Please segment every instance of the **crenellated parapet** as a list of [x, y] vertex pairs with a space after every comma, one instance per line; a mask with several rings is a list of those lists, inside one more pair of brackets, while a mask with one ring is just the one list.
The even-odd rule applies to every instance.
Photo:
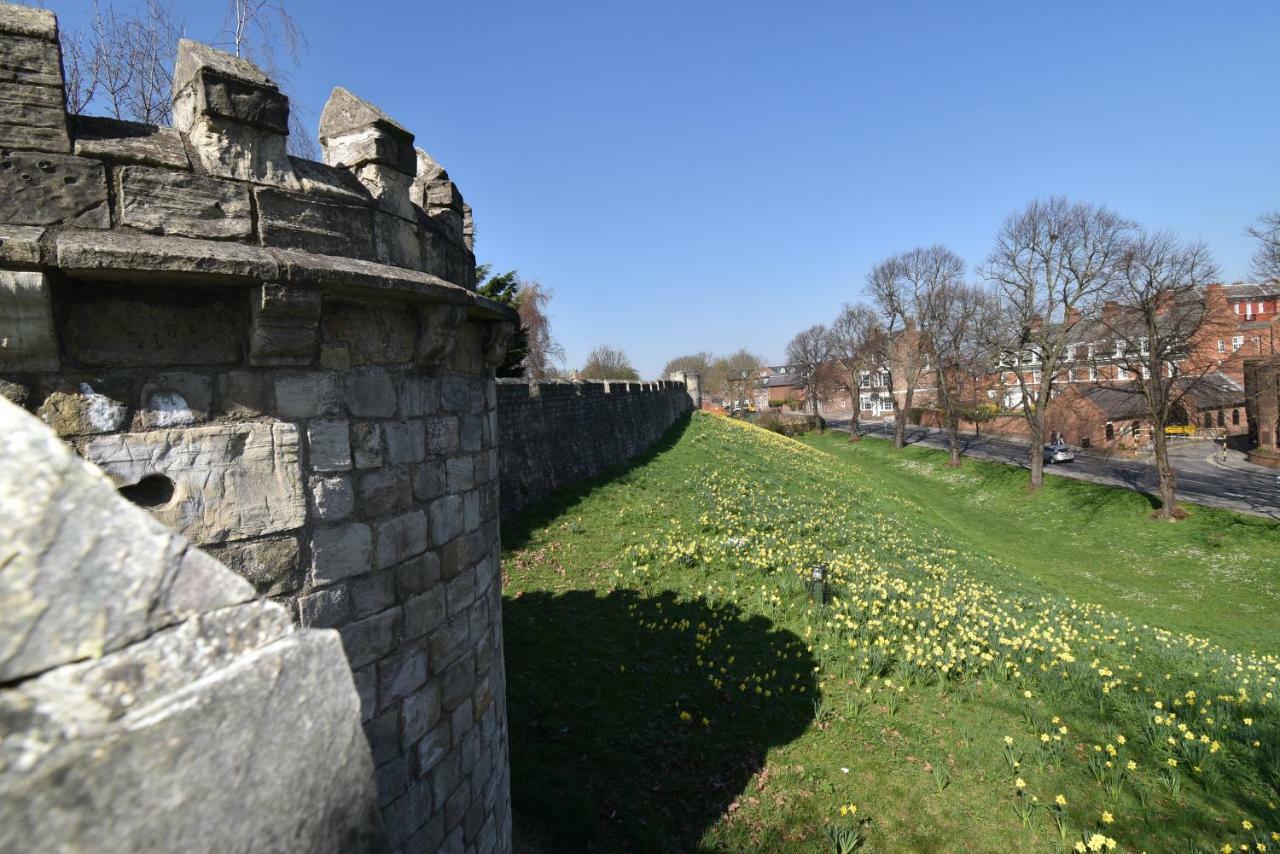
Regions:
[[[289, 156], [289, 102], [274, 81], [246, 60], [184, 39], [174, 69], [174, 127], [67, 114], [56, 18], [47, 11], [0, 4], [0, 394], [29, 414], [0, 406], [0, 419], [50, 432], [100, 471], [98, 491], [115, 489], [207, 557], [237, 574], [241, 598], [270, 600], [272, 621], [291, 621], [323, 638], [332, 653], [339, 639], [349, 672], [341, 672], [341, 693], [317, 683], [296, 692], [299, 702], [323, 702], [327, 692], [348, 706], [310, 713], [291, 707], [296, 726], [356, 715], [367, 745], [335, 745], [333, 760], [364, 755], [364, 763], [301, 785], [281, 775], [231, 780], [210, 736], [187, 753], [182, 739], [191, 728], [172, 734], [183, 775], [209, 776], [191, 789], [130, 791], [130, 816], [141, 816], [101, 850], [129, 850], [200, 825], [208, 836], [190, 844], [208, 850], [505, 851], [511, 848], [500, 581], [496, 368], [518, 319], [511, 309], [475, 292], [470, 209], [440, 164], [415, 147], [413, 133], [342, 87], [334, 90], [320, 120], [324, 163]], [[80, 797], [112, 776], [109, 763], [41, 767], [23, 733], [0, 733], [0, 819], [19, 815], [41, 846], [82, 848], [84, 836], [59, 836], [69, 814], [84, 832], [111, 819], [108, 795], [97, 801]], [[113, 601], [104, 607], [147, 610], [151, 591], [128, 586], [126, 544], [101, 525], [100, 559], [67, 570], [82, 587], [80, 600], [60, 601], [62, 585], [14, 586], [22, 578], [0, 572], [0, 602], [24, 603], [14, 614], [76, 612], [66, 625], [97, 625], [87, 606], [106, 590]], [[125, 726], [64, 734], [77, 754], [106, 755], [134, 731]], [[283, 805], [240, 827], [232, 810], [202, 818], [199, 792], [218, 790], [217, 804]], [[270, 769], [289, 734], [278, 726], [262, 742], [238, 744], [225, 756], [255, 755], [255, 768]], [[252, 828], [307, 828], [291, 842], [241, 840]], [[359, 846], [325, 828], [325, 811], [359, 824]], [[0, 705], [24, 702], [29, 685], [0, 684]], [[0, 477], [0, 507], [22, 506], [24, 494]], [[59, 803], [61, 812], [27, 809], [25, 793]], [[5, 835], [17, 822], [0, 820], [0, 849], [24, 846]], [[0, 536], [0, 565], [37, 565], [40, 554], [12, 563]], [[334, 805], [376, 802], [376, 818]], [[111, 650], [77, 646], [76, 656], [96, 660]], [[236, 707], [230, 719], [256, 720], [257, 709]], [[269, 654], [287, 625], [259, 640]], [[291, 695], [270, 695], [272, 707], [289, 707]], [[79, 506], [60, 506], [58, 517], [82, 516]], [[186, 804], [179, 823], [162, 806]], [[126, 572], [125, 581], [108, 583], [95, 576]]]

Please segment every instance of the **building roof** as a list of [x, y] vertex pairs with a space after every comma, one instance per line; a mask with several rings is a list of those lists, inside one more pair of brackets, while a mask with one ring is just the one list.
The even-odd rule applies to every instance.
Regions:
[[[1244, 406], [1246, 389], [1230, 377], [1218, 371], [1201, 376], [1183, 378], [1175, 382], [1183, 391], [1183, 396], [1198, 411]], [[1099, 384], [1079, 388], [1080, 393], [1102, 412], [1109, 420], [1117, 420], [1146, 417], [1147, 412], [1146, 400], [1138, 387], [1127, 388]]]
[[1114, 420], [1143, 417], [1147, 411], [1144, 397], [1139, 391], [1096, 385], [1081, 390], [1081, 393], [1109, 419]]
[[1280, 296], [1280, 281], [1272, 281], [1257, 283], [1236, 283], [1223, 286], [1223, 292], [1228, 300], [1233, 301], [1264, 297], [1273, 297]]
[[759, 385], [766, 388], [771, 387], [780, 387], [795, 386], [799, 380], [799, 376], [795, 374], [777, 374], [762, 378]]
[[1219, 409], [1245, 405], [1245, 388], [1230, 377], [1218, 371], [1200, 377], [1188, 378], [1182, 385], [1186, 387], [1185, 396], [1198, 410]]

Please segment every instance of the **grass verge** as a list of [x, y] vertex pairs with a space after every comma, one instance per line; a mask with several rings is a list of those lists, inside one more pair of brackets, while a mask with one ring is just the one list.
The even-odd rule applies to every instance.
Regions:
[[[1280, 721], [1274, 697], [1280, 662], [1151, 625], [1124, 600], [1105, 603], [1059, 594], [1089, 590], [1062, 559], [1059, 575], [1037, 576], [1015, 560], [1036, 552], [982, 542], [980, 520], [965, 515], [964, 536], [913, 487], [934, 478], [876, 455], [875, 447], [811, 447], [724, 419], [697, 415], [650, 454], [610, 479], [562, 492], [504, 528], [505, 622], [513, 793], [518, 825], [551, 850], [836, 850], [833, 840], [881, 851], [1099, 850], [1217, 850], [1222, 846], [1267, 844], [1280, 823]], [[826, 565], [831, 583], [825, 597], [806, 583], [814, 564]], [[1162, 577], [1135, 575], [1133, 585], [1158, 592]]]

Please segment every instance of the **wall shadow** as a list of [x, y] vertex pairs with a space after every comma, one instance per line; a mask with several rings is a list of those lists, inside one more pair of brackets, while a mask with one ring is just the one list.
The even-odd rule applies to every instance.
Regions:
[[687, 413], [677, 419], [658, 441], [623, 465], [614, 466], [594, 477], [558, 488], [548, 495], [534, 502], [512, 517], [501, 519], [503, 550], [522, 548], [528, 541], [530, 534], [573, 508], [599, 487], [624, 478], [631, 472], [646, 465], [659, 455], [675, 447], [691, 422], [691, 414]]
[[763, 764], [767, 750], [801, 736], [814, 716], [814, 663], [800, 637], [759, 616], [746, 617], [733, 605], [713, 606], [703, 601], [679, 601], [670, 591], [651, 597], [631, 589], [601, 595], [588, 591], [529, 593], [503, 600], [513, 805], [517, 836], [545, 840], [546, 851], [696, 851], [703, 833], [723, 814]]

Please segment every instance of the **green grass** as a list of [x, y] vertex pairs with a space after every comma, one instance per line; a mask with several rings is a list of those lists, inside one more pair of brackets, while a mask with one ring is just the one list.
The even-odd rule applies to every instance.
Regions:
[[[830, 833], [858, 834], [876, 851], [1058, 851], [1097, 831], [1118, 841], [1120, 850], [1216, 850], [1280, 828], [1280, 725], [1273, 698], [1280, 662], [1235, 651], [1275, 648], [1274, 620], [1239, 607], [1267, 602], [1249, 583], [1274, 590], [1276, 528], [1208, 510], [1174, 526], [1149, 521], [1138, 497], [1056, 479], [1034, 497], [997, 466], [946, 468], [932, 451], [890, 452], [880, 443], [814, 436], [810, 447], [719, 418], [697, 415], [633, 467], [593, 484], [565, 490], [504, 527], [504, 615], [513, 796], [518, 840], [538, 851], [833, 850]], [[1251, 562], [1256, 579], [1204, 578], [1191, 556], [1194, 548]], [[816, 601], [803, 580], [814, 562], [829, 566], [831, 596]], [[1184, 741], [1178, 722], [1215, 744]], [[1118, 750], [1109, 770], [1093, 745]], [[1068, 512], [1092, 521], [1069, 526], [1056, 520]], [[1067, 798], [1060, 812], [1047, 807], [1057, 793]]]
[[890, 441], [872, 437], [850, 444], [847, 434], [830, 432], [806, 436], [803, 441], [836, 457], [849, 477], [871, 484], [890, 503], [922, 525], [934, 527], [1017, 570], [1017, 579], [977, 564], [977, 574], [995, 585], [1030, 584], [1120, 611], [1136, 621], [1208, 638], [1234, 649], [1280, 654], [1280, 523], [1263, 518], [1184, 503], [1190, 517], [1173, 523], [1151, 520], [1151, 499], [1140, 494], [1049, 474], [1041, 491], [1028, 493], [1026, 470], [1000, 464], [964, 459], [960, 468], [949, 468], [945, 451], [910, 446], [895, 453]]

